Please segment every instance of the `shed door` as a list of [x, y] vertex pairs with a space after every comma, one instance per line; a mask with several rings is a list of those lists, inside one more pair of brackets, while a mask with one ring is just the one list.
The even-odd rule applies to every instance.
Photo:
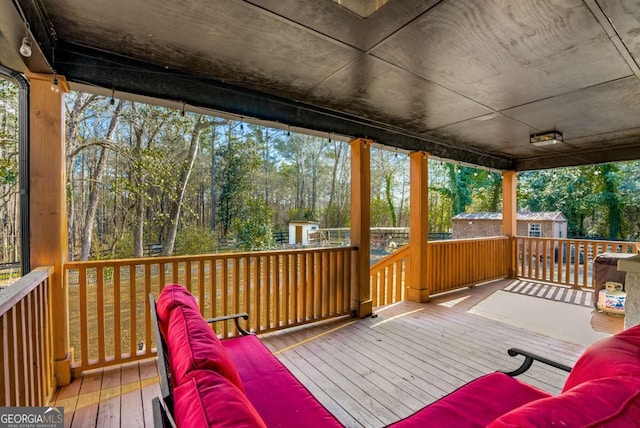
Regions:
[[295, 243], [298, 244], [302, 244], [303, 228], [302, 226], [295, 226]]

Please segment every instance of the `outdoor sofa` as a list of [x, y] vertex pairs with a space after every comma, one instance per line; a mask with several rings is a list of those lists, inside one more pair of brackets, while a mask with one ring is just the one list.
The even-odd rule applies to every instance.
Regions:
[[[181, 285], [168, 285], [162, 291], [156, 304], [153, 295], [149, 295], [156, 336], [162, 396], [153, 400], [155, 426], [202, 427], [338, 427], [342, 425], [289, 371], [256, 337], [240, 328], [239, 318], [249, 318], [245, 313], [206, 320], [202, 317], [195, 298]], [[580, 357], [573, 369], [538, 356], [516, 349], [509, 350], [510, 356], [525, 355], [522, 366], [510, 373], [496, 372], [480, 377], [404, 419], [389, 425], [395, 428], [422, 427], [624, 427], [640, 426], [640, 325], [591, 345]], [[535, 360], [570, 372], [560, 395], [553, 396], [513, 377], [527, 370]], [[207, 323], [234, 320], [241, 336], [220, 341]]]

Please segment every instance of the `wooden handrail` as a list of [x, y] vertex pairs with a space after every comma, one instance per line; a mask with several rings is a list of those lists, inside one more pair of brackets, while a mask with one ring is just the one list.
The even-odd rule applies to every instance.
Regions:
[[640, 250], [640, 243], [623, 241], [614, 241], [579, 239], [523, 237], [515, 237], [518, 265], [517, 273], [519, 277], [572, 287], [577, 289], [584, 288], [593, 288], [595, 279], [593, 261], [598, 254], [609, 253], [637, 254]]
[[[170, 283], [181, 283], [196, 297], [204, 318], [213, 318], [244, 311], [250, 315], [248, 328], [259, 333], [290, 327], [350, 313], [351, 259], [356, 247], [336, 247], [238, 253], [222, 253], [205, 255], [158, 257], [134, 259], [69, 262], [64, 267], [69, 294], [71, 345], [74, 350], [73, 373], [77, 374], [87, 369], [121, 363], [155, 355], [147, 297], [151, 293], [157, 296], [161, 288]], [[235, 326], [223, 323], [216, 327], [216, 333], [223, 337], [238, 335]]]
[[429, 242], [427, 273], [431, 294], [435, 294], [471, 286], [480, 283], [508, 276], [510, 260], [509, 254], [509, 237], [501, 236], [497, 237], [462, 239]]
[[0, 289], [0, 354], [3, 364], [0, 364], [0, 406], [43, 406], [48, 404], [56, 386], [53, 364], [53, 324], [51, 320], [52, 308], [50, 307], [51, 295], [49, 280], [53, 272], [53, 267], [41, 267], [35, 269], [11, 285]]
[[405, 280], [409, 267], [409, 245], [405, 245], [391, 254], [377, 261], [371, 265], [369, 274], [371, 287], [371, 292], [373, 307], [391, 304], [404, 300], [405, 296]]
[[[431, 295], [471, 286], [480, 283], [508, 276], [510, 263], [509, 250], [509, 237], [501, 236], [498, 237], [461, 239], [429, 242], [428, 258], [425, 262]], [[370, 281], [372, 288], [372, 298], [374, 307], [394, 303], [404, 299], [406, 286], [405, 282], [406, 274], [410, 268], [409, 263], [409, 246], [407, 245], [373, 264], [370, 269]]]
[[53, 266], [46, 266], [37, 268], [19, 279], [14, 283], [9, 286], [0, 288], [0, 316], [4, 315], [8, 311], [15, 307], [15, 305], [30, 293], [49, 277], [53, 274], [54, 270]]

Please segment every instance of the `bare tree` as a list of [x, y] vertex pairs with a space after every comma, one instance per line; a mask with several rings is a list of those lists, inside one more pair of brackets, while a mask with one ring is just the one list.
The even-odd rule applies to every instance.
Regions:
[[176, 197], [171, 199], [170, 206], [170, 213], [168, 221], [169, 225], [167, 234], [163, 244], [162, 255], [171, 255], [174, 250], [175, 242], [182, 204], [185, 196], [186, 189], [198, 151], [200, 142], [200, 136], [203, 129], [209, 124], [203, 116], [199, 116], [193, 126], [190, 136], [189, 150], [187, 157], [182, 164], [177, 184]]

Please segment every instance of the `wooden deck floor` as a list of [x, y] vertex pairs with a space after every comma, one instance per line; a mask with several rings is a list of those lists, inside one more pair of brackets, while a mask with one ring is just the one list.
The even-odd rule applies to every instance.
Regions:
[[87, 372], [80, 378], [74, 380], [70, 385], [60, 388], [54, 398], [54, 406], [64, 406], [65, 427], [83, 428], [90, 427], [153, 427], [153, 421], [151, 400], [160, 394], [159, 381], [156, 358], [140, 361]]
[[[380, 427], [409, 415], [478, 376], [498, 370], [514, 369], [520, 361], [505, 354], [509, 347], [518, 347], [551, 357], [571, 366], [585, 346], [571, 343], [469, 313], [468, 310], [496, 291], [504, 289], [508, 282], [502, 281], [437, 297], [427, 304], [406, 302], [379, 309], [376, 317], [356, 321], [348, 318], [302, 328], [291, 329], [262, 336], [262, 340], [320, 401], [348, 427]], [[151, 426], [151, 398], [159, 393], [155, 360], [147, 361], [89, 373], [58, 391], [54, 405], [65, 405], [65, 425], [73, 427], [136, 427]], [[566, 378], [565, 374], [554, 369], [535, 365], [532, 369], [519, 378], [551, 393], [558, 393]], [[621, 320], [595, 313], [590, 327], [613, 333], [622, 329]]]

